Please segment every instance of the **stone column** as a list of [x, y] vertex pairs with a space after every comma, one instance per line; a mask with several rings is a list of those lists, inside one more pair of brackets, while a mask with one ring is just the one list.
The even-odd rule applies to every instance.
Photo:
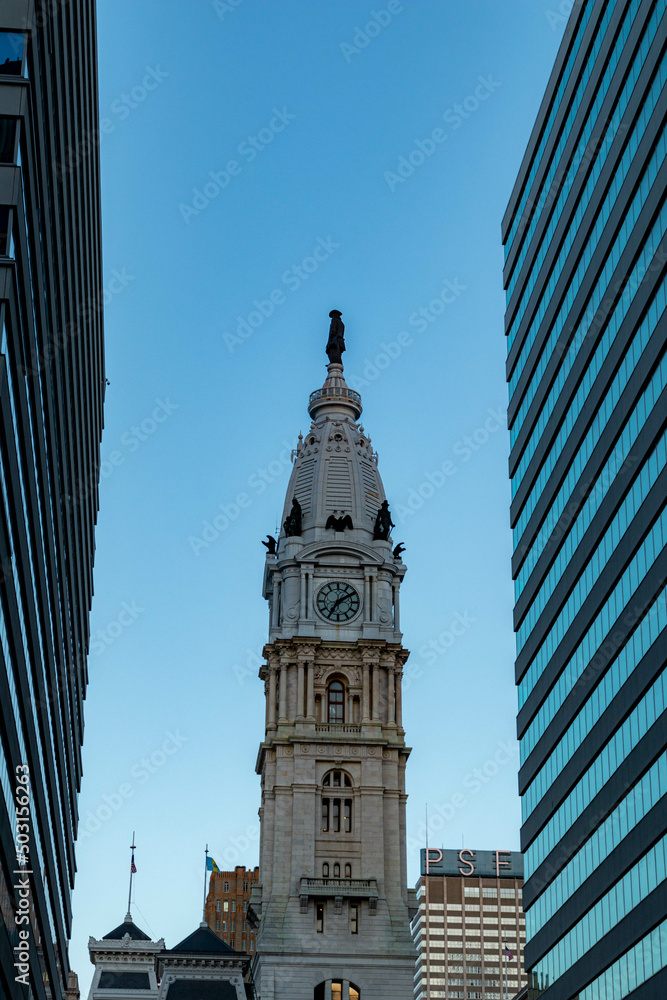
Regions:
[[372, 696], [371, 721], [378, 721], [379, 707], [379, 676], [380, 668], [377, 662], [373, 664], [372, 671]]
[[362, 723], [370, 723], [370, 667], [369, 663], [364, 663], [362, 667], [363, 676], [362, 691]]
[[288, 666], [286, 662], [282, 662], [280, 666], [279, 697], [279, 723], [287, 723], [287, 672]]
[[391, 725], [395, 724], [395, 706], [394, 702], [395, 692], [395, 671], [392, 669], [388, 669], [388, 694], [387, 717], [387, 722]]
[[273, 730], [276, 728], [276, 664], [270, 664], [269, 669], [269, 681], [268, 704], [268, 729]]
[[276, 573], [274, 573], [272, 579], [273, 583], [272, 600], [272, 621], [271, 623], [273, 627], [277, 627], [279, 623], [279, 581]]
[[314, 685], [314, 665], [312, 662], [306, 665], [307, 711], [307, 719], [310, 723], [315, 721]]
[[296, 719], [300, 721], [303, 720], [304, 704], [304, 673], [305, 667], [303, 663], [299, 662], [297, 665], [297, 696]]
[[365, 574], [364, 589], [364, 618], [367, 622], [372, 620], [371, 598], [370, 577], [369, 574]]
[[395, 681], [395, 705], [396, 723], [399, 728], [402, 728], [402, 673], [397, 671]]
[[306, 571], [304, 566], [300, 566], [300, 595], [299, 618], [304, 620], [307, 616], [306, 599]]
[[395, 631], [400, 631], [400, 611], [399, 592], [400, 588], [398, 583], [393, 583], [394, 623], [394, 627]]

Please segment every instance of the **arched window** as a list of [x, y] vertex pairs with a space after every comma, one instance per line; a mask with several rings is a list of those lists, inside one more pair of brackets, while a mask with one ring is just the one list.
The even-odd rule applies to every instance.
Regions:
[[328, 722], [331, 724], [340, 724], [344, 723], [344, 703], [345, 691], [343, 683], [338, 680], [332, 680], [328, 687]]
[[334, 864], [333, 872], [334, 878], [340, 878], [340, 871], [341, 871], [339, 862]]
[[223, 885], [223, 890], [225, 893], [229, 892], [229, 882], [227, 881], [225, 881]]
[[351, 868], [351, 864], [346, 862], [345, 867], [345, 878], [351, 878], [352, 874]]
[[333, 770], [324, 775], [322, 783], [324, 787], [332, 787], [336, 788], [345, 787], [351, 787], [352, 783], [350, 777], [344, 772], [340, 770]]
[[329, 876], [329, 864], [325, 862], [322, 867], [322, 874], [323, 878], [328, 878]]
[[[341, 1000], [343, 993], [343, 987], [348, 986], [350, 1000], [360, 1000], [361, 996], [359, 988], [353, 983], [341, 980], [333, 980], [331, 983], [331, 1000]], [[314, 1000], [325, 1000], [329, 1000], [329, 996], [325, 995], [326, 983], [322, 982], [314, 989]]]

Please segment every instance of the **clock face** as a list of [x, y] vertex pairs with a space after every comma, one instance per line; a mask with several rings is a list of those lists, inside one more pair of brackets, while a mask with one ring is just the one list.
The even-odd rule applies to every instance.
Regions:
[[360, 597], [356, 590], [350, 585], [342, 581], [327, 583], [321, 588], [317, 596], [317, 609], [323, 617], [333, 622], [343, 622], [351, 620], [357, 613], [360, 607]]

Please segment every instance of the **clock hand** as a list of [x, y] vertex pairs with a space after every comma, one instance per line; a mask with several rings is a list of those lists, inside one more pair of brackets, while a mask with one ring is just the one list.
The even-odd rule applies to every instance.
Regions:
[[348, 599], [348, 595], [345, 594], [336, 600], [331, 609], [331, 611], [335, 611], [340, 604], [345, 600]]

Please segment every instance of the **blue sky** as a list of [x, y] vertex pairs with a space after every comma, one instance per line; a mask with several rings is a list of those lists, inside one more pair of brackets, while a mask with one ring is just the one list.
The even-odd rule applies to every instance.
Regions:
[[[257, 863], [259, 780], [253, 771], [264, 722], [263, 690], [256, 673], [267, 629], [261, 538], [277, 527], [289, 473], [289, 450], [308, 425], [307, 396], [324, 381], [329, 310], [339, 308], [346, 324], [348, 381], [363, 394], [363, 424], [372, 438], [409, 570], [402, 591], [402, 626], [411, 657], [404, 701], [407, 738], [413, 750], [408, 769], [409, 872], [414, 884], [428, 801], [432, 844], [487, 849], [518, 848], [512, 605], [500, 223], [565, 25], [556, 0], [409, 0], [371, 5], [354, 0], [213, 2], [209, 0], [100, 0], [98, 7], [103, 219], [108, 387], [97, 549], [71, 961], [86, 989], [90, 979], [87, 936], [101, 936], [124, 918], [131, 832], [136, 829], [136, 921], [172, 946], [201, 920], [203, 848], [206, 842], [220, 866]], [[204, 526], [222, 512], [229, 524], [215, 536]]]

